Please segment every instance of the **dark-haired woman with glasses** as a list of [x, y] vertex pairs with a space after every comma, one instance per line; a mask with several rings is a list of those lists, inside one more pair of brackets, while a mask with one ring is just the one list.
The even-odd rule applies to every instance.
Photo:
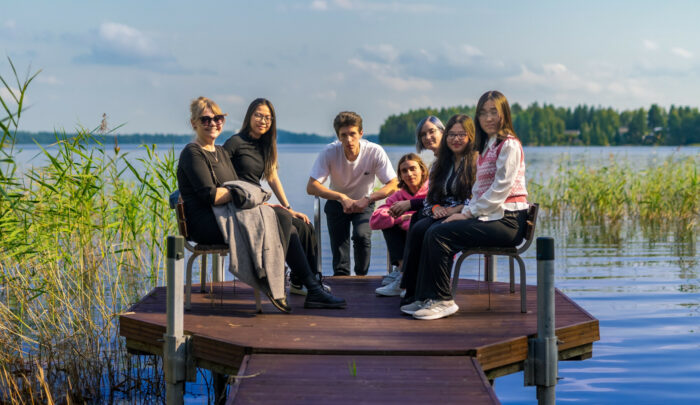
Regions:
[[[222, 186], [225, 182], [239, 180], [228, 153], [224, 148], [215, 145], [215, 141], [222, 131], [226, 116], [215, 102], [205, 97], [201, 97], [192, 101], [190, 108], [191, 112], [190, 122], [196, 134], [195, 140], [184, 147], [180, 155], [177, 171], [178, 187], [184, 203], [188, 229], [193, 241], [203, 244], [226, 244], [215, 218], [212, 206], [233, 202], [237, 206], [242, 206], [245, 202], [246, 196], [242, 193], [235, 193]], [[305, 307], [316, 308], [345, 308], [345, 300], [335, 297], [324, 290], [307, 262], [296, 231], [292, 229], [281, 239], [286, 248], [285, 260], [293, 272], [309, 291], [305, 301]], [[271, 302], [284, 313], [291, 310], [284, 299], [275, 299], [271, 298]]]
[[[265, 179], [282, 206], [273, 206], [277, 215], [284, 233], [288, 234], [292, 228], [296, 230], [309, 265], [312, 269], [316, 270], [320, 279], [321, 269], [317, 269], [317, 247], [314, 229], [307, 216], [302, 213], [294, 211], [290, 205], [278, 174], [276, 118], [274, 106], [268, 99], [259, 98], [252, 101], [247, 110], [239, 133], [234, 135], [224, 143], [224, 147], [230, 154], [233, 167], [241, 180], [260, 186], [261, 180]], [[303, 284], [293, 272], [290, 278], [290, 292], [295, 294], [306, 295]], [[329, 292], [331, 287], [323, 285]]]

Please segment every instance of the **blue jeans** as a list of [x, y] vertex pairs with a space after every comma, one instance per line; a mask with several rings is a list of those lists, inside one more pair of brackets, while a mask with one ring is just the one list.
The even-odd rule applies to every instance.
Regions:
[[375, 205], [371, 203], [362, 213], [345, 214], [340, 202], [333, 200], [328, 200], [323, 208], [326, 216], [331, 249], [334, 275], [351, 275], [350, 270], [350, 228], [352, 224], [352, 236], [354, 256], [354, 271], [356, 275], [366, 275], [369, 267], [371, 252], [371, 232], [369, 221]]

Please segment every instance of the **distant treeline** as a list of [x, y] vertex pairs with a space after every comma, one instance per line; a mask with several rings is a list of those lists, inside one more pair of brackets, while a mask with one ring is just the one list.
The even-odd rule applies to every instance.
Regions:
[[[667, 111], [655, 104], [648, 109], [627, 110], [620, 112], [611, 108], [595, 107], [582, 105], [572, 108], [556, 107], [552, 105], [534, 103], [524, 109], [517, 102], [511, 106], [514, 129], [525, 145], [637, 145], [646, 144], [677, 145], [700, 144], [700, 113], [697, 108], [671, 106]], [[474, 117], [475, 106], [456, 106], [442, 109], [424, 108], [388, 117], [380, 128], [379, 141], [383, 144], [415, 144], [415, 129], [418, 122], [428, 115], [435, 115], [445, 123], [450, 116], [459, 113], [464, 113]]]
[[[110, 134], [98, 135], [94, 135], [94, 140], [103, 144], [114, 144], [116, 139], [118, 144], [184, 144], [192, 141], [195, 138], [193, 134], [182, 135], [176, 134], [126, 134], [116, 135]], [[296, 133], [283, 130], [278, 130], [278, 143], [283, 144], [326, 144], [338, 139], [334, 136], [323, 136], [315, 134], [300, 133]], [[71, 136], [76, 134], [65, 133], [43, 132], [30, 132], [18, 131], [15, 140], [17, 144], [34, 144], [35, 142], [41, 145], [49, 145], [56, 142], [57, 137]], [[227, 139], [234, 133], [231, 131], [224, 131], [220, 137], [223, 140]], [[378, 136], [376, 135], [365, 135], [365, 139], [374, 142], [378, 142]]]

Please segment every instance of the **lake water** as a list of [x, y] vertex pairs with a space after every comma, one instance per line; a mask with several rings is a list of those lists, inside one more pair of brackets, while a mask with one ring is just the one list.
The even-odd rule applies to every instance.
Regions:
[[[601, 340], [594, 344], [593, 359], [577, 362], [560, 362], [557, 398], [560, 403], [613, 404], [627, 403], [642, 404], [700, 404], [700, 263], [697, 252], [699, 237], [695, 232], [682, 238], [672, 233], [655, 235], [649, 239], [633, 224], [627, 224], [616, 238], [608, 238], [595, 227], [583, 228], [542, 218], [538, 224], [538, 236], [553, 236], [556, 242], [555, 276], [556, 286], [599, 320]], [[625, 160], [636, 167], [655, 165], [667, 158], [700, 157], [700, 148], [642, 147], [587, 148], [557, 147], [528, 147], [525, 151], [529, 181], [542, 182], [555, 173], [561, 159], [580, 160], [591, 166], [605, 165], [612, 158]], [[304, 192], [311, 166], [322, 145], [280, 145], [280, 176], [292, 207], [313, 217], [313, 199]], [[523, 376], [522, 372], [496, 379], [496, 394], [504, 404], [536, 404], [535, 387], [523, 387]], [[376, 231], [373, 235], [373, 247], [370, 274], [383, 274], [386, 270], [386, 253], [381, 233]], [[528, 284], [536, 284], [535, 246], [524, 257], [529, 270]], [[323, 220], [323, 266], [325, 274], [330, 275], [330, 253]], [[392, 163], [396, 163], [401, 155], [412, 151], [411, 147], [386, 147]], [[189, 384], [188, 402], [202, 402], [202, 388], [197, 384]], [[25, 148], [18, 156], [23, 165], [31, 164], [30, 158], [39, 152], [35, 146]], [[477, 265], [474, 258], [463, 267], [462, 277], [475, 278]], [[121, 152], [128, 152], [134, 157], [144, 157], [145, 153], [135, 146], [124, 145]], [[498, 280], [507, 280], [507, 267], [502, 260], [498, 274]], [[424, 154], [425, 160], [432, 160], [432, 156]]]

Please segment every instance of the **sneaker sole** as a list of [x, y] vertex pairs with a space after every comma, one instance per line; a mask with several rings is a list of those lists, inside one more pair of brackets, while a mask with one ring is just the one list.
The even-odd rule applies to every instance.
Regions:
[[303, 296], [305, 296], [307, 295], [307, 291], [303, 289], [299, 289], [291, 287], [290, 286], [289, 293], [291, 294]]
[[451, 307], [439, 313], [434, 313], [429, 315], [421, 316], [416, 316], [415, 312], [412, 316], [416, 319], [423, 320], [434, 320], [444, 318], [452, 315], [456, 313], [459, 309], [460, 308], [456, 305], [453, 307]]
[[336, 304], [321, 303], [311, 302], [305, 302], [304, 304], [304, 308], [315, 309], [342, 309], [346, 307], [347, 303], [345, 302], [340, 303]]
[[378, 288], [375, 292], [378, 296], [392, 297], [397, 296], [401, 296], [399, 295], [403, 292], [401, 290], [397, 291], [396, 290], [390, 291], [386, 291], [380, 292]]

